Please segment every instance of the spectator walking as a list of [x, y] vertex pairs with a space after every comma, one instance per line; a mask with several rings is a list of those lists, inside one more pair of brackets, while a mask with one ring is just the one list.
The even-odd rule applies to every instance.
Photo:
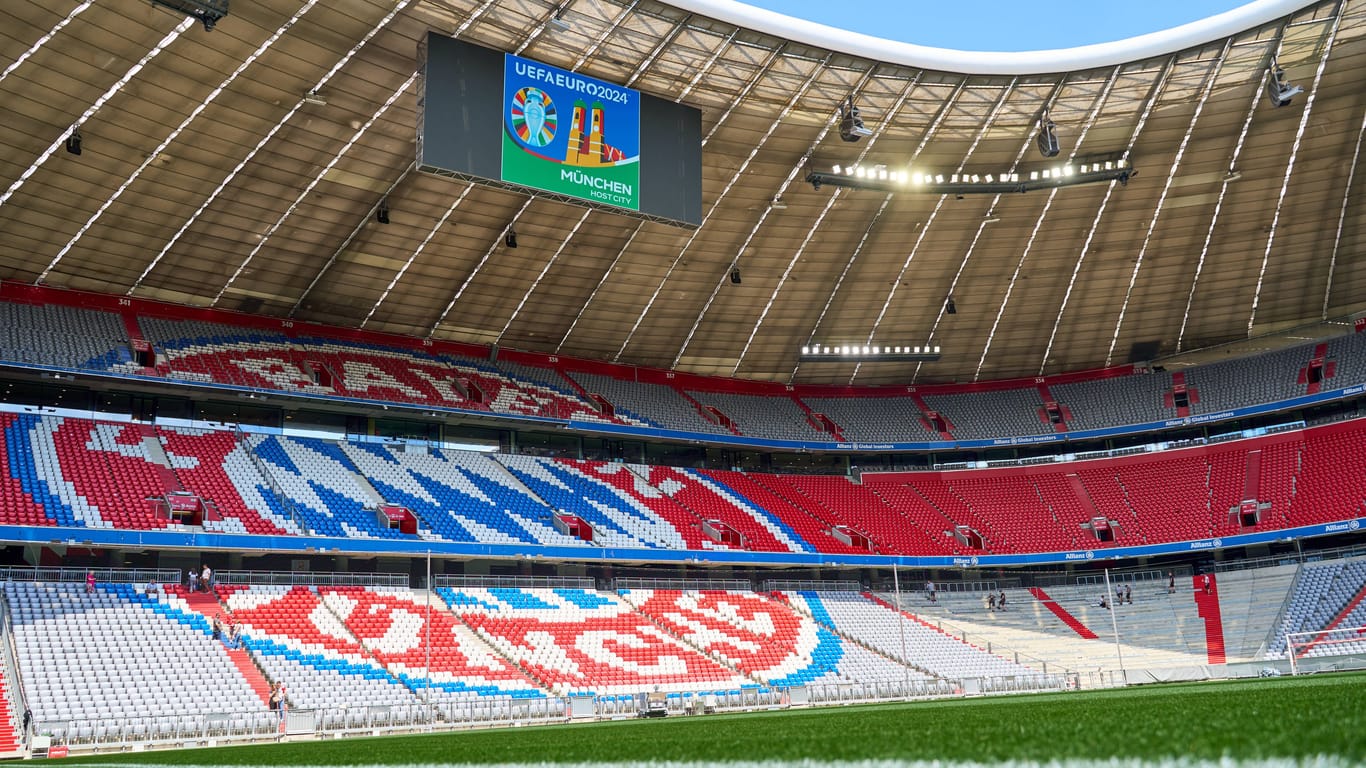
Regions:
[[203, 564], [200, 577], [201, 581], [201, 585], [204, 592], [211, 592], [213, 585], [213, 571], [207, 564]]
[[997, 603], [999, 610], [1004, 611], [1006, 610], [1006, 594], [1002, 589], [997, 598]]
[[86, 578], [86, 593], [94, 593], [96, 589], [96, 577], [93, 570], [88, 570]]
[[994, 611], [996, 607], [996, 599], [995, 594], [989, 593], [987, 598], [988, 608], [990, 611]]
[[22, 717], [23, 739], [26, 743], [30, 735], [33, 718], [32, 713], [30, 708], [26, 706]]
[[196, 592], [199, 588], [199, 571], [191, 568], [188, 572], [188, 590], [191, 592]]
[[936, 588], [932, 580], [928, 580], [925, 584], [925, 592], [930, 602], [937, 603]]
[[1206, 595], [1211, 594], [1212, 590], [1212, 582], [1211, 577], [1208, 573], [1203, 576], [1203, 590]]
[[1173, 571], [1169, 571], [1167, 575], [1168, 575], [1168, 594], [1174, 594], [1176, 590], [1175, 585], [1175, 579]]
[[1132, 589], [1131, 585], [1126, 583], [1125, 588], [1125, 600], [1127, 604], [1132, 604]]

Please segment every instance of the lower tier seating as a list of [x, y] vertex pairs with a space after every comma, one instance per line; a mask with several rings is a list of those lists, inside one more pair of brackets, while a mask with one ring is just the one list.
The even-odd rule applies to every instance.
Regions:
[[253, 586], [221, 585], [215, 588], [226, 610], [225, 615], [240, 623], [242, 642], [273, 682], [285, 684], [288, 704], [297, 709], [385, 706], [415, 709], [421, 701], [404, 682], [390, 673], [328, 607], [314, 589], [301, 586]]
[[653, 590], [624, 590], [623, 597], [663, 627], [695, 647], [746, 674], [772, 687], [927, 679], [925, 675], [871, 651], [836, 633], [831, 627], [780, 602], [750, 592]]
[[614, 594], [576, 589], [456, 588], [444, 587], [437, 590], [456, 615], [503, 656], [513, 661], [557, 696], [576, 693], [619, 694], [653, 690], [705, 692], [736, 689], [757, 683], [679, 640]]
[[[231, 661], [221, 643], [212, 639], [208, 623], [176, 599], [126, 584], [100, 584], [91, 592], [85, 584], [5, 582], [4, 595], [10, 607], [18, 662], [37, 730], [61, 739], [76, 741], [99, 738], [117, 728], [127, 728], [129, 737], [153, 737], [147, 718], [198, 715], [208, 709], [241, 717], [269, 716], [264, 704]], [[175, 728], [174, 720], [164, 720], [161, 728]]]
[[784, 593], [793, 605], [846, 634], [858, 638], [880, 653], [903, 662], [934, 676], [957, 680], [966, 678], [1023, 676], [1039, 675], [1041, 671], [989, 653], [982, 649], [963, 642], [922, 621], [913, 614], [897, 612], [885, 603], [869, 595], [852, 592], [816, 592], [803, 591]]

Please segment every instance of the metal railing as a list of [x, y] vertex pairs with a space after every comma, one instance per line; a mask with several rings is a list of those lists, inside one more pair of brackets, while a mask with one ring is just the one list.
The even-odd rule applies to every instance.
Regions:
[[592, 577], [546, 576], [503, 576], [481, 575], [434, 575], [433, 580], [436, 587], [501, 588], [558, 588], [596, 590], [596, 582]]
[[410, 576], [404, 573], [346, 573], [291, 571], [242, 571], [219, 571], [213, 576], [217, 584], [262, 585], [348, 586], [387, 587], [406, 588], [410, 586]]
[[85, 582], [88, 574], [93, 572], [97, 581], [109, 583], [126, 583], [143, 584], [149, 582], [155, 582], [159, 584], [172, 584], [181, 582], [182, 572], [176, 569], [75, 568], [31, 566], [0, 566], [0, 581], [49, 582]]
[[763, 591], [790, 591], [861, 592], [865, 590], [861, 582], [845, 580], [795, 580], [771, 579], [763, 582]]
[[729, 579], [659, 579], [625, 577], [613, 579], [613, 587], [618, 590], [628, 589], [677, 590], [743, 591], [748, 592], [753, 591], [753, 585], [749, 580]]
[[[942, 594], [996, 592], [1002, 588], [1002, 582], [997, 580], [988, 580], [984, 581], [934, 581], [935, 591]], [[913, 592], [924, 592], [924, 584], [910, 583], [909, 588], [903, 587], [902, 593]]]
[[359, 736], [478, 727], [513, 726], [534, 723], [560, 722], [568, 718], [565, 702], [558, 698], [515, 699], [510, 697], [481, 697], [475, 700], [421, 704], [339, 706], [310, 709], [289, 709], [284, 712], [260, 711], [151, 716], [48, 719], [35, 722], [35, 734], [50, 737], [52, 745], [67, 745], [74, 751], [123, 751], [153, 747], [192, 747], [237, 742], [272, 741], [284, 738], [322, 738], [330, 736]]
[[[1133, 582], [1137, 583], [1150, 582], [1162, 582], [1168, 579], [1165, 571], [1158, 569], [1147, 569], [1149, 570], [1126, 571], [1115, 570], [1110, 572], [1110, 582]], [[1078, 586], [1096, 586], [1106, 584], [1105, 573], [1077, 575], [1075, 581]], [[1181, 569], [1182, 576], [1189, 575], [1190, 569]], [[1175, 576], [1178, 569], [1171, 569]]]

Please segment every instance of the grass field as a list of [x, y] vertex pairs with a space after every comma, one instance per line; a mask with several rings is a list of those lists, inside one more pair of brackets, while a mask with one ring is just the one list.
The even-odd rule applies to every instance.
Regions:
[[394, 737], [91, 756], [60, 761], [73, 764], [269, 766], [565, 764], [605, 765], [759, 763], [770, 765], [867, 765], [992, 763], [1103, 765], [1114, 766], [1145, 763], [1244, 765], [1366, 765], [1366, 673], [1309, 677], [1136, 687], [1128, 689], [692, 717], [588, 723]]

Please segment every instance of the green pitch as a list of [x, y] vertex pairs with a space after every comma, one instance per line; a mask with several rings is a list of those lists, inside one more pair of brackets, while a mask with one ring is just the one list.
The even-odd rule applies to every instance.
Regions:
[[635, 765], [664, 762], [697, 764], [756, 761], [778, 765], [804, 761], [808, 765], [858, 761], [919, 762], [923, 761], [972, 762], [1128, 761], [1188, 763], [1223, 760], [1225, 765], [1283, 760], [1299, 763], [1319, 755], [1330, 758], [1324, 765], [1366, 764], [1366, 674], [1156, 686], [1066, 694], [1045, 694], [901, 704], [808, 709], [728, 715], [588, 723], [409, 736], [80, 757], [64, 763], [236, 766], [303, 765], [523, 764], [562, 763]]

